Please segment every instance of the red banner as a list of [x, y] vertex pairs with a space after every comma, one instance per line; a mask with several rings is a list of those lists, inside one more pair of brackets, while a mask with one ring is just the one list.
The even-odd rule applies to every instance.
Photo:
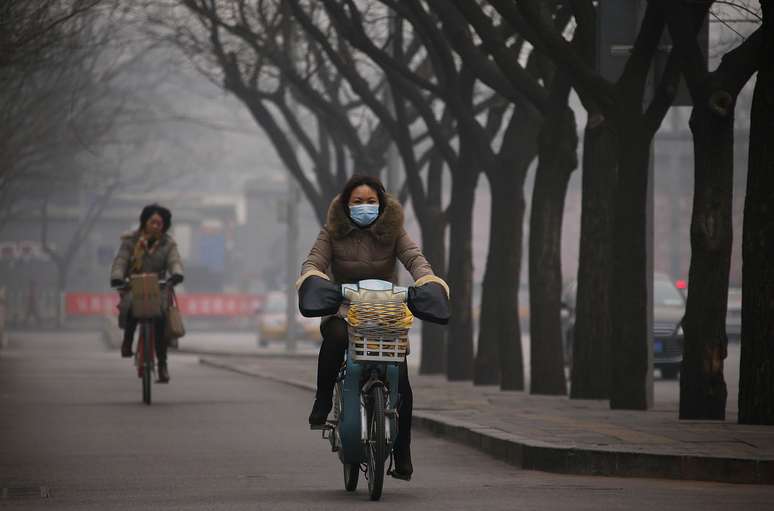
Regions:
[[[257, 294], [201, 293], [177, 294], [178, 303], [181, 313], [185, 316], [230, 317], [251, 316], [262, 306], [263, 297]], [[66, 293], [65, 297], [66, 311], [67, 316], [117, 315], [118, 294], [114, 293]]]

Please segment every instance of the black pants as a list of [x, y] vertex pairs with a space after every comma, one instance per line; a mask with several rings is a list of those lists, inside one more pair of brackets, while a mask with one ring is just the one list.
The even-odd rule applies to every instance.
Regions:
[[[316, 398], [320, 400], [331, 401], [337, 375], [343, 361], [348, 344], [347, 324], [343, 319], [334, 316], [324, 319], [320, 328], [323, 339], [318, 358], [317, 389]], [[399, 416], [398, 429], [398, 436], [396, 440], [396, 449], [407, 448], [411, 441], [411, 424], [413, 408], [413, 396], [411, 387], [409, 382], [407, 366], [405, 362], [400, 367], [400, 373], [398, 385], [399, 400], [398, 411]]]
[[[158, 365], [166, 367], [167, 363], [167, 342], [165, 334], [165, 322], [163, 317], [153, 320], [155, 332], [155, 348]], [[124, 333], [124, 342], [132, 343], [138, 322], [130, 313], [127, 318]]]

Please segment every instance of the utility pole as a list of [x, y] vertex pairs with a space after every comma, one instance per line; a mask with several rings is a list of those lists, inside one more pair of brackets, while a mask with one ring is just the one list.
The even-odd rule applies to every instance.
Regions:
[[288, 176], [288, 183], [286, 211], [287, 216], [286, 257], [286, 287], [287, 297], [286, 320], [286, 351], [293, 354], [297, 348], [297, 325], [296, 318], [297, 302], [295, 284], [298, 271], [298, 237], [299, 233], [298, 218], [298, 203], [300, 195], [297, 184], [292, 176]]
[[[288, 182], [286, 210], [287, 219], [286, 256], [286, 293], [287, 297], [286, 310], [286, 352], [293, 353], [297, 350], [297, 324], [296, 320], [297, 302], [295, 283], [298, 271], [298, 205], [300, 194], [295, 178], [288, 172]], [[296, 32], [288, 8], [284, 32], [288, 45], [288, 50], [291, 64], [296, 62]], [[286, 95], [293, 116], [297, 116], [298, 106], [291, 92]], [[294, 136], [289, 138], [295, 155], [297, 151], [298, 143]]]

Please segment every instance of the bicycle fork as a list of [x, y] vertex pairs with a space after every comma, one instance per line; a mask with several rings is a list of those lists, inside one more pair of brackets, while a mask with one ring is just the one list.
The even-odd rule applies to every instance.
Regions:
[[360, 395], [360, 403], [361, 441], [365, 444], [368, 440], [368, 426], [369, 422], [368, 412], [369, 406], [368, 402], [370, 390], [375, 386], [381, 386], [384, 390], [383, 394], [386, 401], [385, 406], [385, 439], [388, 446], [392, 445], [397, 435], [398, 413], [397, 400], [393, 399], [393, 393], [383, 379], [378, 370], [372, 369], [369, 379], [362, 387]]

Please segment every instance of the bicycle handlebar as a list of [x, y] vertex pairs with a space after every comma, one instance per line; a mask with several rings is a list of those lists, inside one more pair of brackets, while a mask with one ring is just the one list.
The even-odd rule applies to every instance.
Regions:
[[[119, 286], [115, 286], [111, 285], [111, 288], [117, 291], [130, 290], [130, 284], [128, 280], [125, 280], [123, 284]], [[169, 278], [164, 280], [159, 280], [158, 283], [160, 288], [167, 287], [170, 283]]]

